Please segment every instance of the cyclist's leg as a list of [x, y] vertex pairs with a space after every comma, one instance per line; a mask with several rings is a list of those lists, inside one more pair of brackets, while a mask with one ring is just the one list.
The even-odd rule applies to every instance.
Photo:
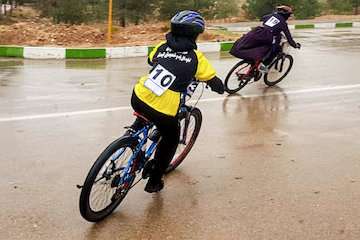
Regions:
[[180, 128], [179, 123], [177, 117], [171, 117], [156, 111], [143, 102], [134, 94], [133, 95], [131, 101], [132, 106], [136, 112], [139, 112], [147, 118], [156, 125], [162, 137], [157, 148], [155, 155], [155, 162], [154, 160], [155, 167], [153, 172], [152, 172], [145, 190], [149, 192], [155, 192], [160, 191], [163, 187], [162, 177], [167, 167], [174, 155], [179, 141], [180, 132]]
[[158, 145], [155, 153], [154, 162], [154, 166], [153, 170], [150, 174], [150, 177], [147, 184], [144, 190], [151, 193], [160, 191], [164, 185], [162, 178], [164, 174], [176, 151], [178, 145], [180, 133], [180, 127], [177, 118], [170, 118], [167, 116], [163, 116], [153, 121], [159, 130], [161, 135], [161, 139]]
[[175, 154], [179, 142], [180, 136], [180, 127], [179, 122], [177, 118], [165, 118], [160, 120], [160, 121], [156, 123], [160, 132], [162, 137], [160, 141], [155, 154], [155, 158], [159, 163], [159, 170], [162, 176], [163, 172], [164, 173]]
[[126, 131], [124, 135], [126, 136], [130, 136], [140, 130], [145, 126], [145, 124], [144, 120], [138, 117], [136, 117], [136, 118], [132, 124], [129, 126], [125, 128], [129, 129]]
[[280, 53], [281, 49], [280, 43], [276, 43], [272, 45], [271, 49], [268, 54], [264, 57], [263, 61], [264, 65], [268, 66], [268, 65], [272, 64], [271, 63], [279, 53]]

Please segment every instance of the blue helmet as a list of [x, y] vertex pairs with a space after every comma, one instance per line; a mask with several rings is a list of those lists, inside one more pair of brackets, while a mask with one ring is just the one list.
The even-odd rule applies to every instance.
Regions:
[[196, 37], [205, 30], [205, 20], [198, 12], [187, 10], [177, 13], [171, 20], [171, 32], [175, 35], [189, 37]]

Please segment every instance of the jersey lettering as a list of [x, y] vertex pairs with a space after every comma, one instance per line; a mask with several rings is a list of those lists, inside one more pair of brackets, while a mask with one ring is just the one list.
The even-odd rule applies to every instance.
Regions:
[[277, 18], [273, 16], [265, 23], [266, 26], [273, 27], [280, 23], [280, 20]]
[[170, 87], [177, 77], [159, 64], [152, 71], [149, 75], [149, 78], [145, 81], [144, 86], [153, 92], [155, 95], [160, 96]]

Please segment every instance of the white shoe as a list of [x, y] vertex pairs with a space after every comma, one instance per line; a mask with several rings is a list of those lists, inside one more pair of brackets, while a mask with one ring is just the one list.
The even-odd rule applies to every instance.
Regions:
[[261, 73], [265, 74], [269, 72], [269, 70], [267, 66], [262, 63], [258, 66], [260, 67], [258, 69]]

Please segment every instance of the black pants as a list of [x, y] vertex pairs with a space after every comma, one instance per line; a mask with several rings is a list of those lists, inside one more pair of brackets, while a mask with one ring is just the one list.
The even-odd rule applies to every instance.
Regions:
[[180, 127], [178, 119], [179, 118], [166, 115], [155, 110], [143, 102], [133, 93], [131, 100], [131, 104], [134, 110], [142, 115], [155, 124], [155, 125], [160, 132], [162, 138], [159, 143], [155, 155], [155, 162], [156, 170], [153, 174], [161, 177], [164, 173], [175, 153], [178, 145], [180, 134]]
[[275, 58], [281, 51], [282, 50], [280, 44], [275, 44], [274, 46], [273, 44], [271, 51], [267, 54], [263, 60], [263, 63], [266, 65], [270, 65]]

